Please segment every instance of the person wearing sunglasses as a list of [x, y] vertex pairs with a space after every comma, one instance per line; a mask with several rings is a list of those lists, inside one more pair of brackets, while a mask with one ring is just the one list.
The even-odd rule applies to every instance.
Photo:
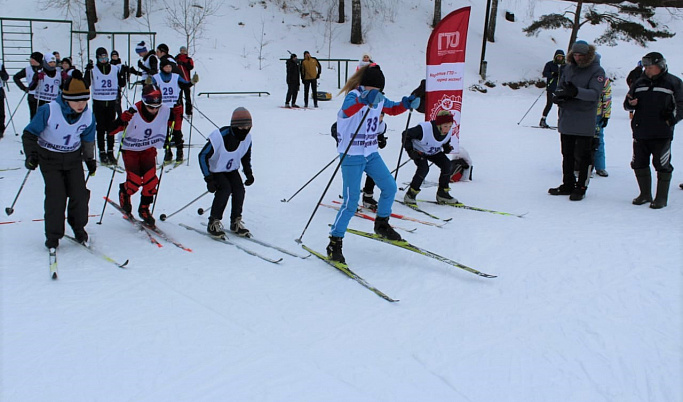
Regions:
[[[640, 191], [639, 195], [631, 202], [635, 205], [650, 204], [650, 208], [659, 209], [667, 206], [669, 186], [674, 168], [671, 164], [671, 144], [674, 133], [674, 127], [683, 117], [683, 80], [669, 73], [665, 57], [660, 52], [649, 52], [641, 60], [645, 72], [631, 85], [623, 104], [625, 109], [634, 112], [631, 124], [633, 135], [633, 154], [631, 167], [634, 171]], [[653, 201], [651, 190], [652, 184], [650, 168], [650, 159], [657, 172], [656, 196]]]

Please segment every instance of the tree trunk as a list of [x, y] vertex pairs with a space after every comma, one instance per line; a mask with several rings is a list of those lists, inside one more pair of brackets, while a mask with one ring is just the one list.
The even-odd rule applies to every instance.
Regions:
[[95, 0], [85, 0], [85, 9], [87, 21], [88, 29], [88, 40], [93, 40], [96, 36], [96, 28], [95, 24], [97, 21], [95, 2]]
[[137, 5], [136, 18], [138, 18], [142, 17], [143, 13], [143, 5], [142, 0], [137, 0]]
[[570, 37], [569, 45], [567, 53], [569, 53], [569, 51], [576, 40], [578, 35], [578, 33], [580, 26], [580, 21], [583, 1], [579, 0], [577, 3], [575, 13], [574, 22], [572, 27], [572, 31]]
[[130, 9], [129, 11], [130, 5], [130, 1], [128, 0], [123, 0], [123, 19], [127, 19], [130, 15]]
[[435, 28], [437, 25], [441, 20], [441, 0], [435, 0], [434, 11], [433, 21], [432, 24], [432, 28]]
[[351, 33], [351, 40], [350, 40], [352, 44], [363, 44], [362, 30], [361, 9], [361, 0], [352, 0], [352, 10]]
[[344, 8], [345, 4], [344, 0], [339, 0], [338, 11], [339, 16], [338, 17], [338, 23], [344, 23], [345, 21]]
[[495, 33], [498, 6], [499, 0], [492, 0], [491, 6], [490, 17], [488, 28], [487, 39], [489, 42], [494, 43], [495, 41], [494, 37]]

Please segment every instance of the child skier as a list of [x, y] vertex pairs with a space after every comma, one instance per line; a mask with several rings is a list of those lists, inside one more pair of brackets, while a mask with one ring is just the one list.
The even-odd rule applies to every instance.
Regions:
[[84, 228], [88, 221], [88, 204], [90, 194], [85, 185], [82, 163], [84, 160], [90, 174], [94, 175], [96, 168], [94, 157], [95, 121], [87, 105], [90, 94], [80, 71], [75, 71], [56, 100], [39, 108], [35, 116], [24, 130], [22, 138], [26, 158], [25, 166], [32, 171], [39, 166], [45, 182], [45, 246], [49, 249], [57, 248], [65, 230], [65, 208], [67, 212], [67, 220], [78, 242], [85, 243], [88, 239], [88, 235]]
[[439, 111], [435, 120], [421, 123], [403, 132], [403, 138], [404, 148], [417, 167], [409, 188], [404, 197], [404, 202], [411, 204], [416, 204], [416, 197], [429, 170], [429, 161], [435, 164], [442, 170], [439, 179], [439, 187], [436, 194], [436, 202], [446, 204], [457, 204], [458, 200], [448, 194], [450, 190], [449, 185], [452, 173], [452, 163], [446, 155], [454, 149], [450, 144], [451, 138], [450, 131], [454, 123], [453, 114], [448, 110]]
[[[230, 126], [215, 130], [209, 136], [207, 143], [199, 154], [199, 163], [209, 192], [215, 193], [207, 230], [209, 234], [220, 237], [225, 235], [221, 221], [228, 200], [232, 195], [232, 205], [230, 219], [230, 230], [240, 236], [251, 237], [249, 230], [245, 228], [241, 220], [242, 211], [245, 194], [245, 186], [251, 186], [254, 182], [251, 164], [251, 147], [252, 141], [249, 133], [252, 127], [252, 119], [248, 110], [242, 107], [238, 107], [233, 111]], [[243, 183], [238, 170], [241, 165], [246, 179]]]
[[121, 151], [126, 171], [126, 181], [119, 185], [119, 199], [120, 205], [128, 215], [132, 213], [131, 195], [135, 194], [140, 187], [142, 187], [140, 202], [138, 212], [141, 219], [149, 226], [154, 227], [155, 221], [149, 208], [154, 199], [159, 181], [156, 172], [156, 161], [157, 149], [163, 146], [167, 136], [171, 113], [170, 109], [162, 103], [162, 94], [159, 88], [153, 85], [144, 85], [142, 92], [142, 100], [137, 102], [135, 106], [122, 113], [118, 127], [111, 135], [127, 127], [121, 139]]
[[[188, 89], [194, 84], [186, 80], [176, 73], [172, 72], [175, 64], [170, 57], [161, 59], [161, 72], [153, 76], [153, 83], [157, 85], [162, 91], [162, 103], [171, 109], [174, 123], [172, 135], [172, 141], [177, 150], [176, 157], [176, 163], [181, 164], [184, 158], [183, 149], [183, 136], [182, 132], [183, 110], [182, 101], [180, 97], [181, 90]], [[165, 148], [164, 164], [172, 162], [173, 154], [168, 143]]]
[[38, 101], [37, 106], [39, 107], [55, 100], [61, 91], [62, 78], [61, 71], [61, 67], [57, 66], [55, 55], [48, 54], [42, 61], [42, 68], [33, 77], [33, 81], [29, 87], [29, 89], [35, 89], [35, 96]]
[[337, 262], [346, 263], [342, 251], [342, 240], [351, 217], [355, 214], [360, 196], [360, 183], [363, 171], [372, 178], [381, 191], [378, 204], [374, 229], [375, 233], [392, 240], [401, 240], [401, 236], [388, 224], [394, 197], [398, 187], [378, 152], [378, 142], [377, 137], [380, 126], [380, 116], [382, 112], [391, 115], [398, 115], [410, 108], [416, 108], [419, 104], [419, 100], [412, 96], [403, 97], [402, 102], [394, 102], [385, 98], [381, 91], [385, 88], [385, 78], [379, 66], [372, 64], [361, 68], [350, 78], [340, 92], [345, 92], [346, 96], [341, 109], [337, 115], [338, 144], [337, 149], [342, 159], [341, 166], [343, 181], [343, 203], [332, 225], [329, 243], [326, 250], [329, 258]]

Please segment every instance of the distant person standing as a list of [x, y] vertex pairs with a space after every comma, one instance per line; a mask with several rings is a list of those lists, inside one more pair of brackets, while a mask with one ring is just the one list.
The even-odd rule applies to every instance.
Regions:
[[[33, 52], [30, 56], [29, 65], [15, 74], [13, 77], [14, 82], [20, 89], [28, 94], [27, 101], [31, 120], [35, 116], [37, 108], [37, 100], [35, 97], [35, 89], [28, 89], [33, 80], [33, 76], [40, 70], [43, 60], [43, 55], [39, 52]], [[26, 86], [21, 82], [22, 78], [26, 80]]]
[[[592, 167], [596, 118], [599, 99], [605, 84], [605, 71], [600, 65], [600, 58], [596, 53], [596, 48], [581, 40], [574, 43], [567, 57], [567, 64], [560, 77], [553, 101], [557, 104], [559, 109], [558, 130], [560, 134], [561, 143], [563, 182], [559, 187], [547, 190], [552, 195], [569, 195], [571, 201], [579, 201], [583, 199], [586, 193]], [[578, 161], [578, 182], [574, 174], [575, 160], [575, 154]]]
[[[637, 65], [627, 76], [626, 81], [629, 88], [631, 87], [631, 86], [643, 73], [642, 61], [638, 59]], [[629, 118], [632, 119], [634, 114], [634, 110], [630, 110], [629, 113]]]
[[558, 82], [565, 65], [565, 54], [563, 50], [559, 49], [555, 51], [553, 59], [545, 64], [542, 75], [546, 78], [546, 104], [543, 111], [542, 117], [538, 126], [545, 128], [551, 127], [547, 124], [546, 119], [553, 105], [553, 95], [557, 87]]
[[[675, 124], [683, 119], [683, 80], [669, 73], [665, 59], [661, 53], [651, 51], [642, 58], [644, 72], [631, 86], [624, 102], [624, 108], [635, 112], [631, 124], [633, 135], [633, 154], [631, 166], [635, 173], [641, 194], [631, 202], [637, 206], [650, 202], [650, 208], [659, 209], [667, 206], [669, 186], [674, 168], [671, 164], [671, 143], [673, 139]], [[650, 158], [657, 172], [656, 198], [652, 200], [651, 189]]]
[[[285, 107], [290, 108], [288, 107], [300, 108], [296, 103], [296, 101], [300, 87], [299, 74], [299, 61], [296, 54], [291, 54], [289, 59], [286, 62], [286, 80], [288, 88], [287, 92], [286, 97]], [[291, 101], [291, 107], [290, 104], [290, 99]]]
[[599, 142], [594, 157], [594, 167], [597, 175], [603, 177], [608, 177], [608, 173], [606, 170], [604, 133], [604, 128], [606, 127], [611, 116], [612, 92], [611, 80], [605, 76], [605, 84], [599, 100], [596, 118], [596, 135]]
[[[194, 68], [194, 63], [193, 58], [188, 55], [188, 51], [186, 46], [181, 46], [179, 49], [179, 53], [175, 59], [178, 67], [181, 72], [180, 76], [190, 83], [191, 77], [190, 73]], [[180, 97], [181, 104], [184, 96], [185, 100], [185, 114], [190, 117], [193, 113], [192, 104], [191, 92], [190, 88], [183, 88]]]
[[301, 78], [304, 85], [304, 107], [308, 107], [309, 93], [309, 88], [311, 88], [314, 105], [314, 107], [318, 108], [317, 89], [317, 81], [320, 77], [321, 71], [321, 66], [319, 62], [316, 58], [311, 56], [309, 52], [305, 50], [304, 55], [304, 59], [301, 63]]
[[363, 53], [362, 57], [356, 69], [356, 71], [365, 66], [372, 64], [373, 62], [369, 53], [365, 52], [366, 53]]
[[143, 84], [150, 78], [149, 83], [151, 83], [151, 77], [159, 72], [159, 61], [156, 55], [148, 49], [144, 41], [142, 41], [136, 45], [135, 51], [140, 58], [138, 61], [138, 67], [141, 71], [138, 71], [131, 67], [130, 72], [141, 77], [139, 81], [135, 84]]

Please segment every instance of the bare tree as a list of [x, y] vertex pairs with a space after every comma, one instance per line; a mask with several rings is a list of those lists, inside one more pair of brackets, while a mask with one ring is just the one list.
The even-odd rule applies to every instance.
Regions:
[[137, 5], [136, 18], [139, 18], [143, 16], [143, 1], [141, 0], [137, 0]]
[[[331, 57], [331, 49], [334, 37], [337, 37], [337, 29], [340, 27], [334, 23], [332, 18], [334, 13], [335, 4], [331, 3], [328, 8], [324, 28], [325, 28], [324, 35], [325, 40], [327, 43], [328, 51], [327, 58], [330, 59]], [[330, 66], [331, 61], [328, 61], [328, 68], [332, 68]]]
[[344, 9], [345, 4], [344, 0], [338, 0], [338, 23], [342, 23], [342, 25], [345, 21]]
[[130, 0], [123, 0], [123, 19], [125, 19], [129, 18], [130, 14]]
[[362, 9], [361, 4], [361, 0], [351, 0], [352, 8], [351, 34], [350, 42], [353, 44], [362, 44], [363, 42], [362, 26], [361, 11]]
[[495, 31], [498, 12], [498, 8], [499, 0], [492, 0], [491, 5], [489, 24], [487, 28], [487, 40], [492, 43], [496, 42], [495, 41], [494, 37], [495, 35]]
[[258, 54], [257, 58], [259, 62], [259, 70], [263, 70], [263, 62], [265, 59], [264, 48], [271, 42], [266, 39], [266, 34], [265, 30], [266, 22], [264, 17], [262, 15], [261, 20], [261, 27], [259, 35], [255, 34], [255, 38], [258, 44], [257, 48]]
[[97, 21], [97, 14], [95, 0], [85, 0], [85, 12], [87, 20], [88, 30], [88, 40], [93, 40], [96, 36], [96, 27], [95, 25]]
[[205, 27], [208, 18], [217, 14], [222, 4], [219, 0], [164, 0], [167, 14], [166, 19], [170, 27], [175, 31], [184, 36], [185, 41], [188, 51], [195, 48], [197, 39], [202, 37]]
[[441, 20], [441, 0], [435, 0], [434, 11], [433, 21], [432, 24], [432, 28], [435, 28]]

